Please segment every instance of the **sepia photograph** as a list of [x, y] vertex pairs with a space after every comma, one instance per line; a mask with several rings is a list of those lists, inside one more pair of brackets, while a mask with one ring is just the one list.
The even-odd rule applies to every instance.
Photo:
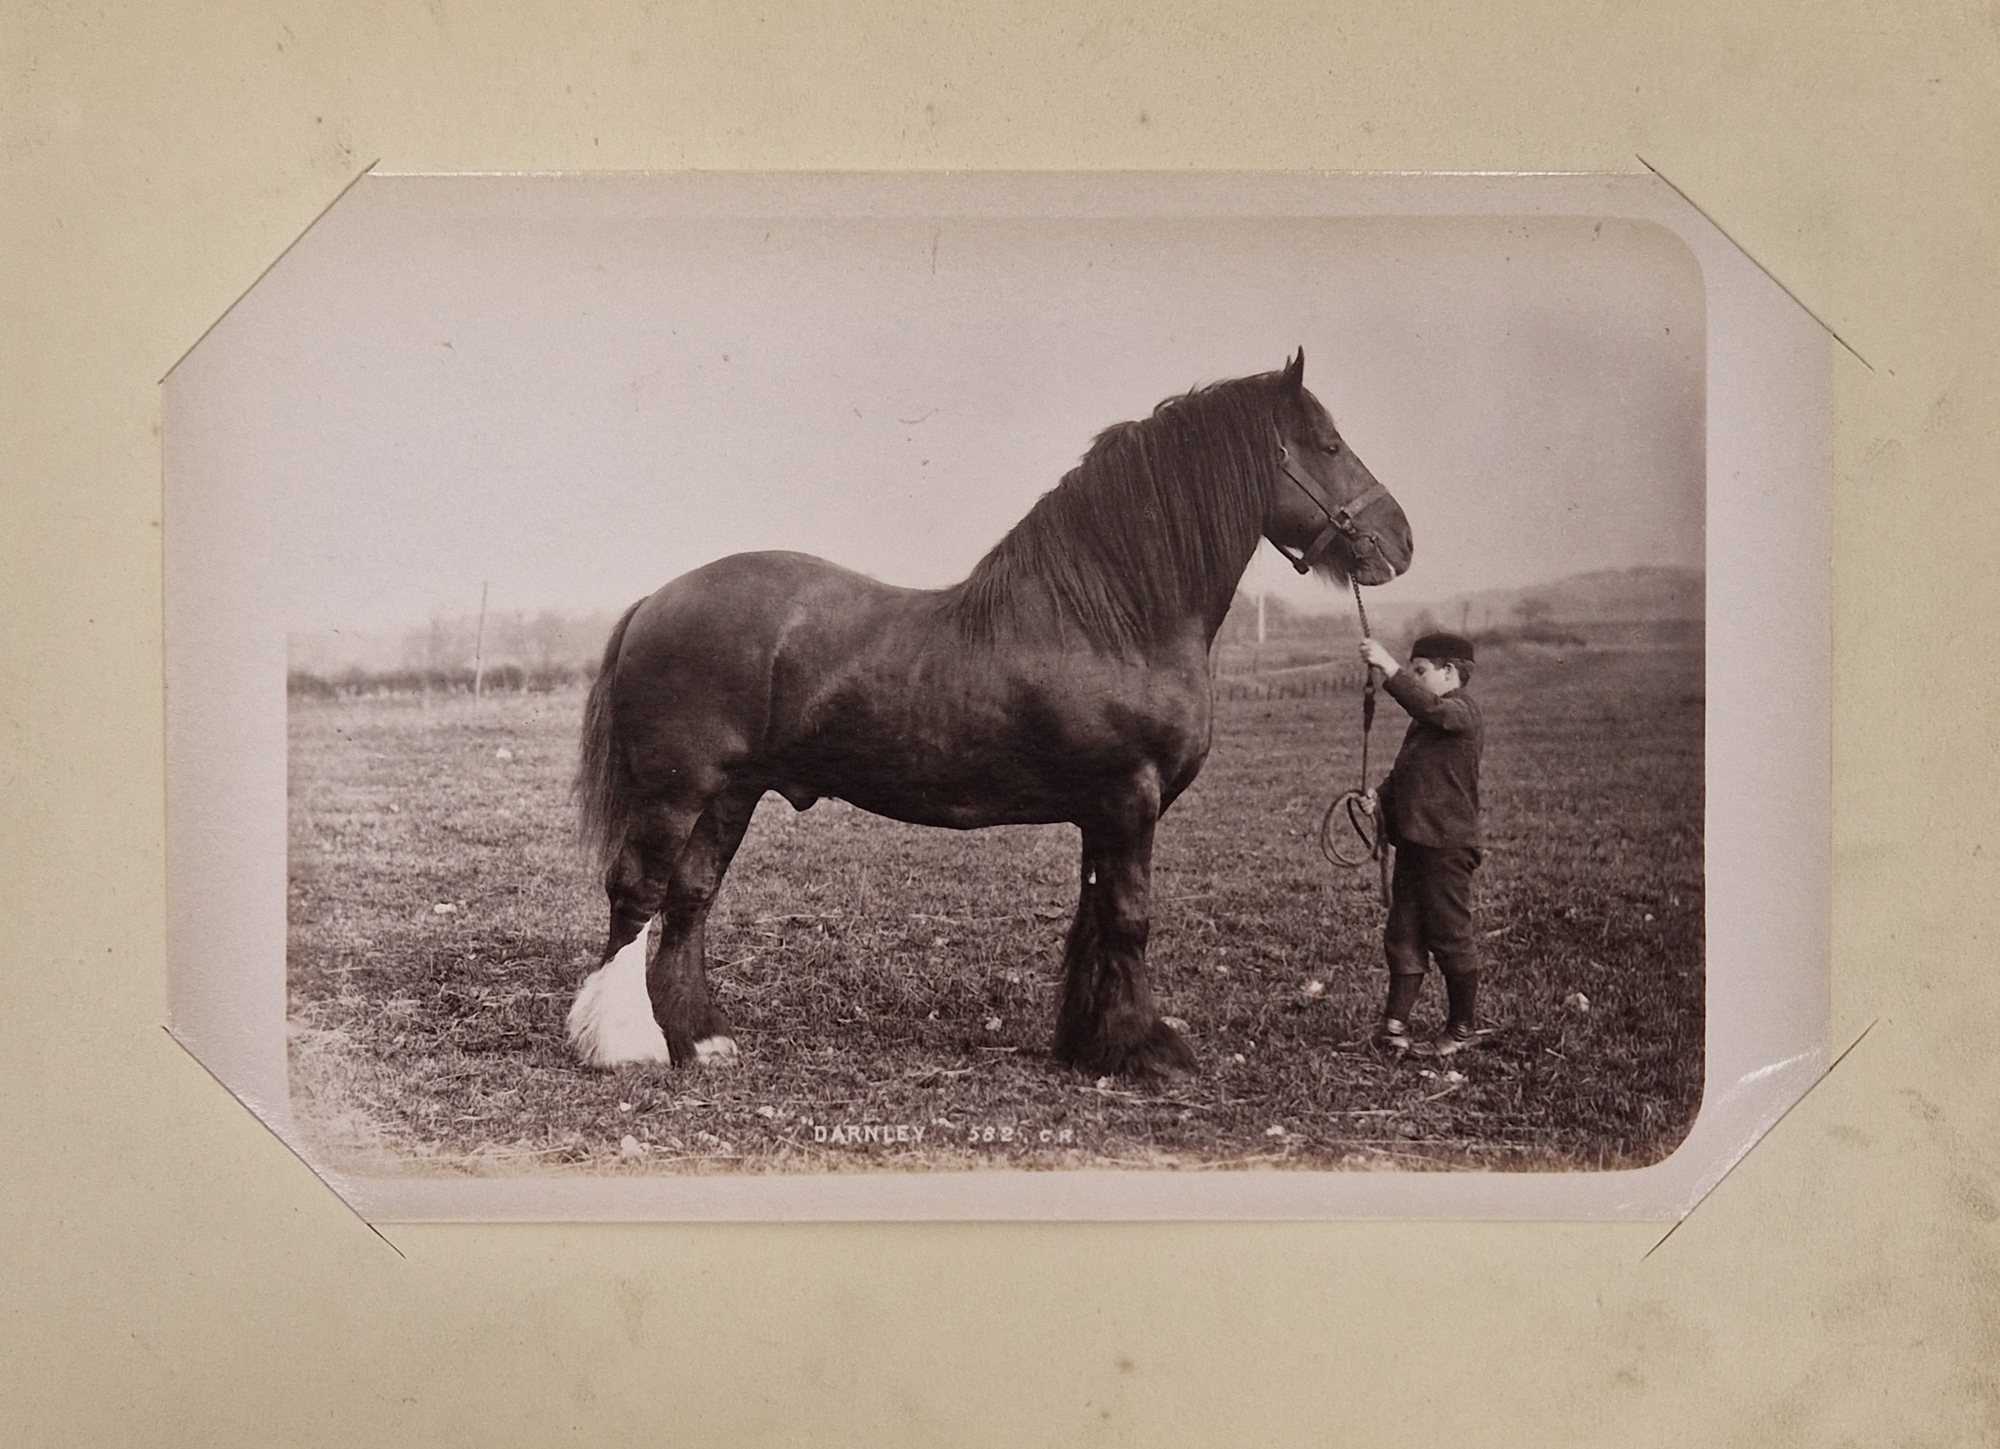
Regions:
[[264, 649], [258, 710], [282, 709], [282, 1008], [248, 1013], [280, 1039], [283, 1075], [246, 1094], [328, 1180], [423, 1184], [936, 1181], [1124, 1186], [1275, 1173], [1308, 1179], [1630, 1174], [1674, 1155], [1703, 1111], [1710, 1044], [1710, 282], [1685, 238], [1632, 206], [1372, 205], [1233, 215], [1200, 190], [1138, 208], [1074, 181], [1026, 198], [947, 180], [862, 204], [837, 179], [706, 185], [639, 177], [367, 177], [352, 186], [168, 377], [168, 495], [225, 499], [258, 542], [185, 511], [211, 562], [182, 572], [239, 576]]
[[1529, 7], [273, 5], [14, 7], [6, 104], [4, 479], [8, 1013], [0, 1445], [784, 1444], [1984, 1444], [1995, 1434], [2000, 1101], [1978, 1047], [1997, 987], [1992, 676], [1965, 647], [1993, 633], [1999, 223], [1992, 7]]

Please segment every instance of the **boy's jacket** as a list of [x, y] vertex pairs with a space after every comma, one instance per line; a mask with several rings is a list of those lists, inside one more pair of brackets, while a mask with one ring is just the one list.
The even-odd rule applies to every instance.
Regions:
[[1437, 848], [1480, 845], [1478, 781], [1483, 741], [1483, 718], [1477, 702], [1462, 688], [1441, 697], [1433, 695], [1404, 671], [1387, 678], [1385, 688], [1413, 717], [1392, 770], [1378, 791], [1382, 815], [1390, 841]]

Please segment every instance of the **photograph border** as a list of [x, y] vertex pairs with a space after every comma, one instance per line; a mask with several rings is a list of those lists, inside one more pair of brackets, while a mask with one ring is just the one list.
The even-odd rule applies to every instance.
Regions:
[[[314, 1169], [371, 1221], [988, 1219], [1673, 1218], [1687, 1212], [1828, 1067], [1829, 769], [1830, 337], [1805, 311], [1667, 184], [1655, 176], [1010, 175], [736, 176], [659, 176], [668, 203], [692, 215], [932, 215], [1032, 217], [1590, 215], [1657, 222], [1680, 237], [1700, 263], [1707, 305], [1706, 1084], [1700, 1115], [1677, 1151], [1649, 1168], [1566, 1173], [1253, 1171], [1197, 1174], [1157, 1170], [865, 1172], [628, 1177], [370, 1178]], [[170, 1014], [174, 1035], [308, 1162], [313, 1158], [291, 1120], [285, 1065], [285, 639], [267, 602], [273, 583], [232, 499], [191, 487], [179, 462], [200, 440], [175, 417], [169, 373], [164, 435]], [[1795, 664], [1782, 701], [1768, 687], [1772, 658]]]

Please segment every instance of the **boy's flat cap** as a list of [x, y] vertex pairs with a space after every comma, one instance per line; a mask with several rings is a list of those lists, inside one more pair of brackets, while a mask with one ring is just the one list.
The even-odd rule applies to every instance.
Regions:
[[1472, 642], [1460, 635], [1440, 632], [1424, 635], [1411, 646], [1411, 658], [1424, 658], [1447, 662], [1454, 661], [1477, 662]]

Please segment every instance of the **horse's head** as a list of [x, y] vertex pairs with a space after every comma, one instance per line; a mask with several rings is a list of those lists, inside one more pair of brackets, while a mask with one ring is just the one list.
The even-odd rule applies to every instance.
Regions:
[[1341, 438], [1325, 409], [1303, 385], [1303, 348], [1276, 378], [1277, 395], [1273, 413], [1273, 477], [1262, 533], [1302, 571], [1315, 570], [1370, 585], [1388, 582], [1409, 567], [1413, 546], [1411, 529], [1401, 507]]

